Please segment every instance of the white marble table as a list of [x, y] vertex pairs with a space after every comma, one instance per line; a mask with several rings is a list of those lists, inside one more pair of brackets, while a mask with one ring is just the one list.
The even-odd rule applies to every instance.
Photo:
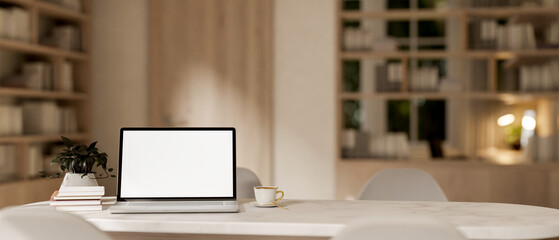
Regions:
[[111, 232], [185, 234], [240, 235], [279, 236], [318, 237], [328, 238], [337, 234], [347, 223], [360, 217], [371, 216], [419, 215], [435, 216], [449, 222], [468, 239], [537, 239], [555, 237], [559, 237], [559, 210], [555, 209], [523, 205], [490, 203], [450, 202], [407, 202], [385, 201], [341, 201], [319, 200], [283, 200], [280, 205], [286, 208], [258, 208], [250, 205], [248, 201], [240, 201], [240, 213], [177, 214], [111, 214], [107, 211], [95, 212], [82, 212], [78, 214], [104, 231]]

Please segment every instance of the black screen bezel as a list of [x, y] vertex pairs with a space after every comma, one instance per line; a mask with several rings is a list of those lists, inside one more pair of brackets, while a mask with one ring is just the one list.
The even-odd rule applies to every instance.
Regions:
[[[122, 127], [120, 130], [119, 157], [118, 175], [117, 182], [117, 201], [144, 200], [148, 201], [151, 200], [159, 200], [182, 201], [227, 201], [236, 200], [236, 129], [233, 127]], [[121, 181], [122, 157], [123, 135], [124, 131], [231, 131], [233, 139], [233, 175], [233, 197], [127, 197], [125, 198], [121, 197]]]

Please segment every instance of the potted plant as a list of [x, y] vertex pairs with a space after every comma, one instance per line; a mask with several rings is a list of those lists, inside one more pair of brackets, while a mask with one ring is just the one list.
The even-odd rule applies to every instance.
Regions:
[[[96, 179], [101, 179], [110, 177], [114, 177], [116, 176], [109, 173], [113, 171], [112, 168], [107, 169], [107, 154], [99, 151], [99, 150], [96, 146], [97, 142], [94, 142], [88, 145], [78, 145], [66, 137], [62, 136], [62, 141], [66, 147], [66, 148], [56, 155], [51, 164], [58, 164], [63, 173], [66, 173], [63, 181], [62, 186], [97, 186], [97, 182]], [[97, 174], [94, 167], [100, 167], [104, 172]], [[42, 177], [47, 177], [47, 173], [45, 171], [41, 171]], [[52, 177], [60, 177], [62, 173], [58, 173]]]

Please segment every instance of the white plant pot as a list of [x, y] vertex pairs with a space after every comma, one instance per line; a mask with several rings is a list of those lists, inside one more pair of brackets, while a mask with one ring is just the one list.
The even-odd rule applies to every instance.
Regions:
[[66, 173], [62, 183], [60, 187], [66, 187], [87, 186], [98, 186], [95, 176], [92, 172], [82, 178], [83, 173]]

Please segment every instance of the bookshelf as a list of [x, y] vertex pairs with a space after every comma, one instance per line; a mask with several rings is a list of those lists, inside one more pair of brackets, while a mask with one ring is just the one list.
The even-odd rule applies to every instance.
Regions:
[[[88, 141], [90, 137], [90, 61], [90, 0], [78, 0], [71, 2], [72, 6], [64, 6], [56, 0], [45, 1], [41, 0], [0, 0], [0, 9], [6, 12], [23, 10], [26, 14], [24, 20], [17, 23], [3, 21], [0, 27], [0, 57], [4, 56], [0, 64], [0, 104], [24, 108], [27, 102], [42, 103], [49, 102], [57, 109], [51, 114], [58, 115], [55, 131], [28, 132], [25, 118], [33, 118], [33, 113], [22, 112], [21, 133], [5, 133], [0, 136], [0, 146], [9, 146], [13, 154], [0, 156], [4, 168], [9, 161], [12, 173], [1, 172], [0, 191], [0, 207], [45, 200], [60, 185], [61, 179], [42, 179], [33, 173], [37, 170], [45, 170], [55, 149], [52, 144], [60, 143], [60, 135], [66, 136], [75, 141], [82, 142]], [[25, 64], [37, 62], [47, 65], [49, 69], [39, 75], [39, 87], [30, 87], [33, 76], [24, 71]], [[15, 28], [23, 29], [25, 38], [15, 38], [10, 35], [2, 34], [2, 28], [14, 28], [11, 24], [21, 24]], [[63, 108], [70, 112], [62, 117]], [[40, 157], [33, 155], [32, 151], [38, 152]], [[36, 145], [41, 147], [36, 150]]]
[[[524, 162], [496, 161], [482, 158], [485, 152], [506, 152], [518, 157], [522, 152], [506, 149], [490, 151], [479, 146], [489, 146], [491, 141], [495, 142], [504, 141], [502, 136], [488, 136], [487, 132], [503, 134], [505, 130], [498, 127], [486, 127], [486, 121], [498, 125], [495, 116], [520, 106], [538, 110], [536, 134], [544, 132], [554, 138], [558, 135], [557, 111], [548, 107], [559, 102], [559, 88], [522, 89], [518, 86], [512, 90], [504, 87], [504, 71], [515, 71], [518, 84], [520, 68], [525, 65], [544, 65], [559, 59], [559, 44], [552, 46], [540, 46], [541, 38], [547, 37], [545, 30], [559, 20], [559, 6], [507, 6], [473, 7], [471, 2], [484, 2], [475, 0], [465, 1], [444, 1], [447, 5], [440, 8], [418, 7], [418, 2], [437, 2], [433, 1], [410, 0], [408, 8], [388, 9], [389, 1], [361, 1], [339, 0], [337, 6], [337, 54], [336, 119], [337, 165], [337, 197], [342, 199], [355, 196], [360, 186], [376, 171], [391, 167], [411, 167], [423, 169], [431, 173], [441, 181], [467, 181], [463, 179], [457, 180], [450, 176], [474, 176], [479, 173], [510, 174], [524, 180], [529, 171], [542, 171], [540, 180], [545, 181], [558, 178], [552, 172], [559, 169], [559, 164], [555, 164], [559, 156], [559, 152], [553, 152], [553, 158], [541, 163], [536, 159]], [[448, 139], [449, 131], [454, 131], [452, 140], [463, 144], [459, 156], [438, 158], [426, 157], [412, 157], [414, 146], [429, 147], [427, 140], [421, 138], [420, 109], [410, 107], [408, 137], [411, 144], [408, 157], [375, 155], [374, 142], [391, 142], [386, 138], [375, 138], [375, 134], [390, 135], [389, 102], [407, 102], [411, 105], [428, 102], [444, 102], [446, 106], [445, 118], [462, 123], [453, 125], [464, 129], [456, 130], [443, 125]], [[518, 24], [530, 24], [538, 41], [536, 46], [513, 48], [511, 43], [505, 47], [497, 46], [495, 36], [492, 47], [474, 45], [474, 25], [477, 19], [495, 21], [494, 25], [501, 27]], [[497, 179], [484, 178], [477, 187], [467, 184], [461, 193], [447, 188], [452, 201], [489, 201], [503, 191], [496, 186], [504, 183]], [[420, 62], [437, 61], [446, 61], [445, 70], [438, 69], [436, 89], [414, 89], [413, 84], [421, 67]], [[530, 203], [538, 205], [559, 206], [559, 199], [553, 199], [557, 191], [550, 188], [541, 188], [541, 198], [527, 200], [517, 193], [507, 201], [514, 203]], [[399, 64], [398, 85], [388, 90], [379, 88], [379, 72], [390, 72], [390, 64]], [[443, 23], [443, 36], [420, 36], [418, 27], [428, 21]], [[398, 36], [389, 34], [392, 22], [406, 27], [409, 35]], [[461, 84], [459, 90], [442, 90], [441, 85], [443, 78], [452, 80]], [[475, 192], [495, 192], [494, 196], [486, 195], [484, 199], [466, 198], [462, 192]], [[346, 10], [347, 2], [359, 3], [359, 9]], [[430, 41], [443, 46], [429, 47], [422, 46], [422, 40]], [[348, 151], [348, 148], [369, 148], [367, 153]], [[484, 69], [475, 76], [473, 68], [476, 64]], [[391, 42], [396, 48], [386, 45], [386, 38], [390, 38]], [[377, 47], [377, 38], [384, 42]], [[369, 139], [363, 144], [358, 143], [364, 138]], [[378, 68], [378, 64], [384, 64], [384, 69]], [[538, 114], [543, 108], [546, 114]], [[365, 113], [372, 108], [372, 114]], [[360, 131], [367, 131], [368, 137]], [[391, 149], [397, 152], [402, 149]], [[454, 75], [448, 76], [452, 70]], [[461, 110], [448, 111], [457, 108]]]

